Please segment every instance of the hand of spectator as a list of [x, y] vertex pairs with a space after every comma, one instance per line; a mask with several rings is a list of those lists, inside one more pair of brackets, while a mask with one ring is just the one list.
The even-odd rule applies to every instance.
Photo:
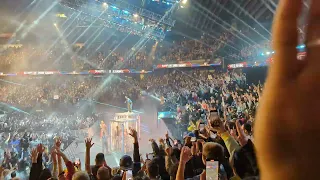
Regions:
[[2, 179], [2, 174], [4, 170], [4, 169], [1, 165], [0, 168], [0, 176]]
[[169, 147], [165, 149], [166, 154], [167, 156], [171, 156], [173, 151], [172, 152], [172, 147]]
[[184, 146], [181, 150], [180, 158], [180, 162], [186, 164], [192, 157], [192, 153], [190, 148], [186, 146]]
[[51, 154], [52, 162], [55, 163], [57, 162], [57, 156], [55, 155], [57, 155], [55, 151], [55, 148], [52, 148], [51, 150]]
[[236, 129], [231, 129], [228, 127], [229, 132], [231, 136], [237, 140], [238, 140], [238, 138], [236, 134], [237, 129], [236, 131]]
[[198, 151], [197, 142], [192, 142], [191, 152], [193, 156], [197, 155], [198, 153]]
[[200, 174], [200, 180], [206, 180], [206, 170], [202, 170], [204, 171]]
[[137, 138], [138, 134], [137, 136], [137, 131], [135, 129], [131, 128], [129, 129], [130, 131], [129, 135], [132, 136], [136, 141], [138, 137]]
[[39, 153], [43, 153], [45, 150], [45, 148], [41, 143], [37, 145], [37, 152]]
[[152, 143], [156, 141], [153, 139], [149, 139], [149, 141]]
[[165, 138], [168, 139], [169, 139], [168, 130], [165, 135]]
[[38, 152], [36, 148], [34, 148], [33, 150], [32, 148], [31, 155], [31, 159], [32, 163], [37, 163]]
[[91, 149], [91, 147], [95, 144], [93, 143], [92, 142], [92, 138], [86, 138], [85, 140], [85, 144], [87, 149]]
[[236, 128], [238, 133], [238, 137], [237, 139], [241, 146], [243, 146], [247, 144], [249, 138], [247, 136], [244, 131], [241, 127], [241, 125], [238, 119], [236, 122]]
[[[261, 173], [260, 179], [289, 179], [293, 180], [300, 179], [318, 179], [320, 162], [319, 151], [314, 145], [319, 139], [320, 135], [319, 129], [320, 125], [319, 118], [315, 116], [319, 113], [319, 89], [320, 91], [319, 67], [320, 47], [318, 42], [319, 36], [319, 26], [320, 0], [313, 1], [309, 9], [308, 28], [306, 38], [307, 57], [303, 60], [297, 60], [297, 53], [296, 47], [298, 43], [298, 32], [296, 31], [303, 6], [303, 1], [299, 0], [280, 0], [277, 8], [277, 12], [273, 24], [273, 48], [275, 52], [274, 59], [276, 59], [270, 67], [267, 80], [264, 87], [264, 91], [259, 106], [257, 116], [255, 123], [255, 142], [259, 166]], [[290, 168], [286, 165], [290, 163]], [[308, 120], [307, 124], [304, 120]]]
[[[218, 134], [222, 134], [222, 133], [226, 132], [226, 130], [223, 122], [218, 118], [218, 119], [213, 120], [216, 121], [220, 121], [219, 123], [215, 123], [210, 121], [209, 124], [210, 122], [210, 130], [218, 131], [217, 132]], [[213, 124], [219, 124], [219, 126], [213, 126]]]
[[62, 142], [62, 138], [61, 137], [57, 137], [56, 139], [55, 137], [55, 147], [60, 149]]
[[202, 139], [198, 139], [197, 142], [201, 142], [199, 143], [204, 144], [206, 142]]
[[159, 138], [159, 142], [160, 144], [164, 144], [164, 139], [163, 138]]

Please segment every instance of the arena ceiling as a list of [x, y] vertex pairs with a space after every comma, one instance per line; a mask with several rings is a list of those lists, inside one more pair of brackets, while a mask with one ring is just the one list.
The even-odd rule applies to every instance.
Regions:
[[[189, 39], [201, 39], [199, 38], [205, 34], [206, 38], [219, 39], [223, 33], [231, 33], [234, 38], [233, 38], [232, 42], [224, 42], [230, 46], [225, 46], [224, 51], [227, 52], [249, 46], [270, 39], [272, 20], [279, 0], [188, 0], [188, 2], [184, 8], [179, 7], [174, 10], [170, 17], [177, 21], [171, 32], [168, 32], [165, 40], [170, 42], [184, 38]], [[0, 13], [19, 13], [33, 0], [17, 0], [13, 1], [7, 0], [3, 0], [0, 10], [5, 10]], [[152, 8], [156, 9], [158, 13], [165, 13], [168, 9], [161, 7], [157, 8], [157, 4], [152, 4], [151, 0], [130, 0], [129, 2], [135, 5], [152, 10]], [[61, 0], [64, 1], [96, 1], [94, 0]], [[50, 0], [43, 0], [49, 3], [53, 1]], [[30, 18], [31, 23], [34, 18]], [[20, 16], [24, 18], [26, 16]], [[235, 48], [230, 48], [231, 46]]]
[[[199, 32], [207, 34], [217, 39], [221, 34], [221, 33], [230, 31], [232, 27], [239, 31], [233, 32], [238, 36], [237, 38], [239, 42], [234, 44], [241, 46], [246, 45], [245, 40], [250, 44], [254, 43], [251, 41], [257, 42], [264, 40], [269, 39], [271, 26], [273, 17], [278, 1], [279, 0], [200, 0], [198, 1], [190, 1], [187, 8], [177, 10], [175, 18], [177, 22], [173, 32], [175, 34], [184, 34], [193, 38], [199, 36]], [[252, 41], [247, 38], [249, 34]]]

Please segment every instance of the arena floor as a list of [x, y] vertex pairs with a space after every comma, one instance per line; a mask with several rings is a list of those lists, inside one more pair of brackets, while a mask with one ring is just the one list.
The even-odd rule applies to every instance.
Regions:
[[[141, 136], [139, 140], [140, 153], [145, 160], [146, 154], [152, 152], [151, 144], [148, 140], [152, 138], [158, 141], [159, 137], [165, 137], [165, 134], [168, 130], [164, 122], [157, 120], [157, 103], [153, 100], [149, 99], [145, 99], [141, 107], [138, 111], [142, 112], [141, 115]], [[126, 111], [119, 108], [109, 107], [105, 105], [101, 105], [97, 105], [97, 111], [99, 115], [99, 120], [90, 128], [88, 133], [93, 139], [92, 141], [95, 143], [91, 150], [91, 164], [94, 165], [94, 159], [96, 154], [102, 152], [102, 143], [100, 139], [100, 121], [104, 120], [107, 125], [113, 118], [115, 113], [124, 112]], [[77, 146], [72, 148], [70, 156], [71, 160], [74, 158], [80, 158], [82, 165], [84, 169], [85, 150], [84, 137], [77, 140]], [[114, 151], [104, 155], [105, 156], [107, 163], [110, 167], [115, 167], [119, 166], [119, 161], [121, 157], [125, 153], [119, 152], [114, 152]], [[132, 153], [128, 153], [128, 155], [132, 156]]]

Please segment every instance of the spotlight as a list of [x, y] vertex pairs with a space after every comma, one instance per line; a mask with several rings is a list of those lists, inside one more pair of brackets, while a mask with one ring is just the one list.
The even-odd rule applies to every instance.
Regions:
[[105, 1], [102, 5], [104, 8], [108, 7], [108, 5]]
[[267, 56], [268, 55], [272, 54], [270, 52], [266, 52]]
[[55, 23], [52, 25], [57, 26], [57, 23]]
[[188, 0], [182, 0], [182, 4], [186, 4]]
[[137, 14], [132, 15], [136, 18], [140, 15]]

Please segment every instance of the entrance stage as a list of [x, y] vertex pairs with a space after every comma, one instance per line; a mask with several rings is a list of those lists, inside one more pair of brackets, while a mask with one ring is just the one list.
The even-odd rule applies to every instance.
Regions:
[[[139, 129], [138, 136], [140, 133], [139, 140], [139, 151], [144, 160], [146, 153], [152, 153], [151, 143], [150, 145], [149, 139], [155, 139], [157, 142], [160, 137], [164, 138], [165, 134], [168, 130], [166, 126], [162, 121], [157, 121], [157, 113], [156, 108], [151, 108], [148, 104], [146, 108], [143, 113], [139, 114], [140, 118]], [[91, 149], [91, 153], [90, 164], [93, 165], [95, 164], [95, 157], [97, 153], [103, 152], [102, 142], [100, 138], [100, 122], [104, 121], [106, 125], [110, 125], [113, 120], [114, 123], [115, 119], [114, 118], [117, 113], [124, 114], [120, 110], [114, 109], [107, 109], [104, 113], [100, 113], [99, 118], [95, 124], [87, 130], [87, 133], [88, 137], [92, 137], [92, 141], [94, 144]], [[71, 161], [76, 160], [74, 159], [79, 157], [84, 171], [85, 157], [85, 148], [84, 137], [79, 137], [76, 142], [73, 143], [64, 151]], [[119, 167], [119, 162], [121, 157], [126, 154], [132, 157], [133, 153], [132, 151], [123, 152], [122, 150], [117, 150], [111, 149], [110, 139], [107, 144], [109, 151], [108, 153], [104, 153], [107, 164], [111, 167]], [[109, 128], [107, 133], [111, 133]], [[127, 138], [132, 138], [131, 136]]]

